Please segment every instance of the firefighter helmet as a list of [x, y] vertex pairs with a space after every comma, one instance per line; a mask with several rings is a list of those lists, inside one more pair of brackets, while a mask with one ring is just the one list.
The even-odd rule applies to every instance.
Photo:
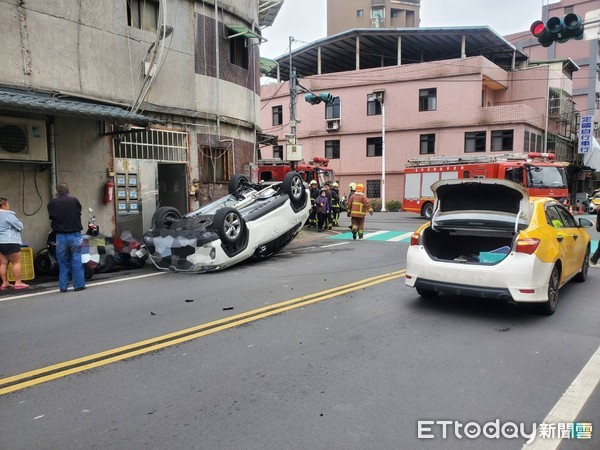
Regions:
[[316, 185], [317, 183], [317, 181], [315, 180], [311, 180], [309, 184], [312, 185]]
[[364, 193], [364, 185], [362, 184], [357, 184], [356, 187], [356, 192]]
[[350, 190], [354, 190], [352, 191], [356, 190], [356, 183], [350, 183], [349, 186]]
[[336, 182], [334, 182], [332, 186], [335, 188], [339, 186], [340, 185]]

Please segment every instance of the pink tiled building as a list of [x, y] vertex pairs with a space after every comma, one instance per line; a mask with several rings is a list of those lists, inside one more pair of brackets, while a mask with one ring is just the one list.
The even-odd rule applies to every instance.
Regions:
[[[320, 40], [294, 51], [290, 72], [289, 55], [279, 58], [279, 67], [270, 74], [286, 81], [295, 70], [299, 83], [295, 109], [296, 131], [294, 135], [289, 81], [262, 86], [260, 124], [264, 133], [277, 136], [279, 145], [262, 148], [262, 158], [284, 157], [286, 143], [301, 144], [306, 162], [315, 156], [328, 157], [344, 193], [350, 181], [365, 184], [369, 198], [380, 198], [385, 165], [385, 200], [402, 200], [404, 178], [403, 169], [409, 159], [428, 156], [459, 156], [548, 151], [556, 154], [558, 160], [569, 164], [572, 192], [587, 190], [585, 176], [590, 173], [580, 163], [577, 153], [577, 112], [574, 104], [587, 105], [597, 114], [597, 105], [591, 105], [588, 92], [583, 85], [595, 68], [583, 56], [574, 61], [567, 52], [556, 50], [557, 54], [541, 54], [533, 60], [535, 39], [528, 32], [514, 38], [521, 44], [512, 44], [487, 27], [448, 28], [438, 29], [353, 29]], [[335, 99], [335, 103], [311, 105], [303, 100], [305, 92], [330, 92]], [[580, 65], [589, 72], [578, 79]]]

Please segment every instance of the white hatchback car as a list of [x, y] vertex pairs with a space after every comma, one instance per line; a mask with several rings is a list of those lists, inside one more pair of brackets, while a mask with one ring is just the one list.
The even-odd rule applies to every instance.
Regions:
[[555, 311], [559, 288], [571, 279], [585, 281], [589, 267], [590, 239], [584, 228], [590, 227], [594, 224], [586, 218], [575, 219], [556, 199], [529, 197], [524, 186], [507, 180], [495, 179], [440, 180], [431, 186], [436, 198], [432, 220], [421, 227], [412, 237], [407, 254], [406, 285], [414, 287], [421, 296], [430, 297], [443, 293], [502, 299], [515, 302], [537, 303], [542, 313], [551, 314]]
[[282, 182], [266, 184], [253, 184], [243, 175], [234, 175], [229, 184], [230, 194], [183, 216], [174, 207], [160, 207], [153, 216], [151, 229], [144, 234], [144, 242], [150, 254], [150, 259], [157, 268], [177, 272], [189, 272], [194, 273], [220, 270], [249, 258], [263, 259], [277, 252], [294, 239], [308, 218], [311, 205], [309, 191], [297, 172], [288, 172]]

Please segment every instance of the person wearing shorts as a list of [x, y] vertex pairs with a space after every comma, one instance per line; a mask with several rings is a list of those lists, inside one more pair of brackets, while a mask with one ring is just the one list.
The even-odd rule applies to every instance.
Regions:
[[[22, 242], [21, 233], [23, 229], [23, 224], [10, 209], [8, 198], [0, 197], [0, 275], [1, 281], [0, 290], [4, 291], [10, 289], [20, 290], [29, 288], [29, 286], [21, 281], [21, 248]], [[15, 281], [14, 285], [9, 283], [8, 276], [8, 264], [12, 263], [12, 270]]]

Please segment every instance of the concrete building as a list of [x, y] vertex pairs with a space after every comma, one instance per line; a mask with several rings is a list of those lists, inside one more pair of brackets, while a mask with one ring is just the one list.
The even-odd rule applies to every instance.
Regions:
[[[57, 183], [67, 182], [86, 210], [93, 207], [101, 232], [108, 234], [129, 230], [139, 235], [150, 227], [151, 217], [158, 206], [175, 206], [183, 212], [225, 194], [230, 174], [241, 172], [255, 159], [258, 127], [261, 28], [273, 24], [282, 2], [269, 0], [121, 0], [85, 1], [7, 0], [0, 2], [0, 25], [3, 31], [0, 50], [4, 60], [0, 67], [0, 196], [8, 197], [19, 218], [25, 223], [24, 241], [36, 251], [43, 247], [50, 227], [46, 207]], [[115, 185], [114, 190], [105, 188], [109, 182]]]
[[419, 27], [420, 21], [420, 0], [327, 0], [327, 35], [330, 36], [354, 28], [410, 28]]
[[[493, 155], [543, 150], [547, 141], [565, 143], [562, 147], [547, 146], [563, 162], [575, 162], [573, 120], [563, 121], [574, 116], [571, 79], [578, 66], [567, 60], [551, 64], [527, 66], [527, 56], [487, 27], [449, 28], [442, 29], [349, 30], [302, 47], [292, 53], [293, 69], [299, 74], [301, 87], [316, 93], [329, 92], [336, 98], [332, 105], [311, 105], [298, 98], [296, 116], [297, 124], [296, 143], [301, 144], [305, 161], [317, 156], [326, 156], [338, 176], [343, 194], [351, 181], [365, 184], [369, 198], [381, 197], [383, 171], [385, 171], [385, 200], [403, 200], [403, 170], [408, 159], [430, 155], [444, 156]], [[282, 156], [287, 139], [292, 140], [288, 110], [290, 91], [288, 82], [262, 86], [261, 123], [265, 132], [278, 135], [280, 146], [262, 151], [265, 158]], [[549, 115], [546, 101], [549, 89], [561, 92], [565, 100]], [[281, 58], [279, 72], [284, 80], [290, 75], [288, 56]]]

